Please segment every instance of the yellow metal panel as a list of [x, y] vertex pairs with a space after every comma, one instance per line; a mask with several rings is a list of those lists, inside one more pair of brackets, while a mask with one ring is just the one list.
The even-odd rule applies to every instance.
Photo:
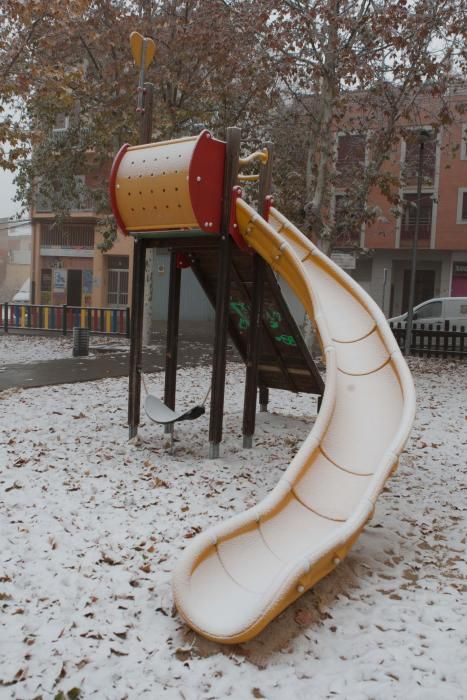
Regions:
[[47, 329], [49, 328], [49, 309], [50, 308], [46, 307], [44, 309], [44, 317], [43, 315], [44, 321], [44, 328]]
[[111, 312], [107, 310], [105, 313], [105, 322], [106, 332], [110, 333], [111, 331]]
[[173, 141], [142, 145], [128, 148], [120, 164], [116, 178], [115, 192], [117, 205], [122, 219], [129, 231], [136, 231], [187, 228], [197, 228], [198, 224], [191, 205], [188, 178], [189, 165], [198, 137]]
[[141, 67], [142, 56], [143, 54], [143, 41], [145, 44], [145, 68], [148, 68], [154, 57], [156, 48], [154, 42], [151, 38], [145, 37], [135, 31], [130, 34], [130, 46], [135, 62], [138, 67]]

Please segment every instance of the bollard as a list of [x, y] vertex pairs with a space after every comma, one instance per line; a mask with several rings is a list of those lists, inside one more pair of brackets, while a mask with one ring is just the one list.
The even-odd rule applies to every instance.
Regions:
[[88, 328], [77, 327], [73, 327], [73, 357], [88, 356], [89, 354], [89, 332]]

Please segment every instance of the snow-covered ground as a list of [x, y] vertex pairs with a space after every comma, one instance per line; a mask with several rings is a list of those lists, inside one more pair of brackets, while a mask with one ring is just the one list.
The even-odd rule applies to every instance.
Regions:
[[[140, 445], [128, 443], [126, 421], [127, 379], [4, 392], [1, 402], [0, 465], [0, 603], [2, 608], [0, 644], [0, 698], [55, 698], [78, 697], [117, 700], [147, 698], [187, 700], [233, 698], [386, 700], [394, 697], [409, 700], [464, 700], [467, 696], [466, 472], [467, 434], [467, 372], [461, 363], [432, 360], [411, 360], [420, 402], [416, 424], [398, 472], [381, 494], [375, 516], [345, 561], [331, 574], [301, 598], [249, 644], [226, 647], [201, 639], [181, 622], [173, 608], [169, 576], [186, 542], [201, 528], [252, 505], [272, 488], [309, 430], [315, 411], [312, 398], [272, 391], [271, 413], [259, 415], [254, 450], [241, 449], [242, 367], [228, 366], [225, 431], [221, 460], [207, 460], [207, 417], [178, 426], [175, 455], [167, 454], [167, 439], [159, 427], [143, 421]], [[178, 389], [183, 405], [193, 405], [204, 395], [210, 370], [200, 367], [179, 372]], [[154, 374], [150, 385], [161, 394], [164, 379]]]
[[[9, 364], [26, 363], [68, 358], [72, 357], [73, 343], [73, 336], [33, 336], [14, 334], [8, 335], [2, 334], [0, 338], [0, 366]], [[103, 345], [110, 346], [120, 350], [125, 350], [129, 348], [129, 342], [127, 338], [91, 335], [90, 340], [90, 356], [93, 356], [93, 349]]]

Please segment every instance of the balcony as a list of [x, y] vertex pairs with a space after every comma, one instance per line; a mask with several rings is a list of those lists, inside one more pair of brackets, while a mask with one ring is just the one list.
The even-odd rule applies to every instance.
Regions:
[[[85, 177], [82, 175], [75, 176], [77, 194], [73, 200], [67, 203], [70, 211], [74, 213], [94, 213], [94, 206], [90, 192], [87, 189], [85, 183]], [[34, 205], [35, 213], [40, 214], [53, 212], [53, 207], [50, 199], [40, 191], [40, 180], [38, 180], [36, 194], [34, 200]]]
[[40, 256], [47, 256], [74, 257], [93, 257], [94, 251], [94, 225], [86, 223], [67, 223], [63, 224], [47, 223], [41, 224], [40, 241]]

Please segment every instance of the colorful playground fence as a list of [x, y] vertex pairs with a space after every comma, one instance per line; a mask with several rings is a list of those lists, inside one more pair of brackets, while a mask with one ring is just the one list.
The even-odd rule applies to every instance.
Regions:
[[59, 332], [66, 336], [75, 327], [87, 328], [91, 333], [109, 335], [130, 336], [130, 307], [120, 308], [108, 308], [76, 307], [64, 305], [11, 304], [6, 302], [2, 305], [2, 323], [4, 332], [8, 333], [10, 329], [38, 330]]

